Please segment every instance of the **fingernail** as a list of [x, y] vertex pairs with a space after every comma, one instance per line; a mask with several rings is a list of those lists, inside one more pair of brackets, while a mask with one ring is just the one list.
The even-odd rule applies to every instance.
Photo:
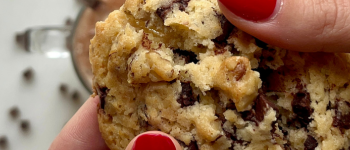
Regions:
[[275, 4], [280, 1], [278, 0], [219, 0], [226, 8], [236, 15], [244, 19], [252, 21], [258, 21], [265, 20], [272, 17], [275, 11], [277, 5], [281, 5], [279, 4]]
[[176, 150], [175, 146], [171, 139], [169, 137], [159, 134], [142, 134], [136, 139], [132, 148], [132, 150]]

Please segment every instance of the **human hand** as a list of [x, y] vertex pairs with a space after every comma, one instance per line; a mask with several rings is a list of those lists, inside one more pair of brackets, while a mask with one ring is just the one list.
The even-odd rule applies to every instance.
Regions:
[[[104, 150], [108, 150], [108, 148], [103, 140], [99, 131], [97, 117], [97, 106], [99, 103], [99, 99], [97, 95], [95, 98], [90, 97], [81, 107], [71, 119], [67, 123], [53, 142], [48, 150]], [[164, 133], [157, 131], [150, 131], [139, 135], [132, 140], [126, 149], [127, 150], [153, 149], [155, 150], [159, 149], [176, 150], [181, 150], [181, 146], [179, 144], [175, 139], [168, 135]]]
[[350, 52], [350, 1], [346, 0], [291, 0], [218, 0], [219, 6], [226, 17], [233, 25], [267, 43], [284, 48], [297, 51], [312, 52], [322, 51], [327, 52]]

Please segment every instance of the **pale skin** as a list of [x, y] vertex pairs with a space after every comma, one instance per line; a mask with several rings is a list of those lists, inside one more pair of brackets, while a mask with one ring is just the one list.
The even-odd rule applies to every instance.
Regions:
[[[280, 0], [284, 3], [281, 8], [277, 10], [275, 16], [266, 21], [258, 22], [252, 22], [239, 18], [228, 10], [219, 2], [221, 10], [232, 24], [246, 32], [270, 44], [296, 51], [311, 52], [323, 51], [326, 52], [350, 52], [350, 0]], [[71, 149], [78, 150], [101, 150], [108, 149], [102, 138], [98, 128], [97, 115], [97, 106], [99, 102], [99, 97], [94, 98], [90, 97], [65, 126], [53, 142], [49, 149], [52, 150]], [[182, 149], [176, 140], [165, 133], [152, 131], [151, 133], [156, 133], [165, 135], [170, 137], [174, 143], [177, 150]], [[127, 150], [130, 150], [135, 139], [128, 144]]]

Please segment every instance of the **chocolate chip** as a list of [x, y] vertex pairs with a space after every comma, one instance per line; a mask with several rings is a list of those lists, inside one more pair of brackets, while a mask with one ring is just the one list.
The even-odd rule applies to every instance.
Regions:
[[316, 139], [313, 137], [309, 135], [308, 136], [304, 143], [304, 150], [313, 150], [317, 147], [318, 143]]
[[216, 56], [217, 55], [222, 54], [226, 52], [228, 50], [225, 48], [227, 45], [227, 43], [219, 43], [215, 42], [214, 44], [215, 44], [214, 52]]
[[223, 32], [222, 34], [215, 38], [214, 42], [219, 42], [219, 43], [223, 42], [227, 42], [226, 41], [228, 38], [234, 27], [225, 17], [224, 15], [220, 14], [221, 15], [217, 15], [218, 19], [220, 20], [220, 24]]
[[167, 14], [173, 9], [173, 5], [176, 4], [180, 5], [179, 6], [179, 10], [181, 11], [185, 11], [185, 9], [188, 5], [188, 2], [191, 0], [173, 0], [171, 4], [169, 5], [163, 6], [159, 8], [156, 10], [156, 14], [164, 21]]
[[255, 37], [255, 42], [257, 46], [263, 49], [268, 49], [267, 44], [268, 46], [268, 44], [256, 38]]
[[345, 88], [347, 88], [349, 85], [349, 83], [346, 83], [342, 86]]
[[109, 91], [110, 90], [106, 87], [101, 87], [103, 88], [97, 88], [97, 94], [99, 95], [100, 101], [100, 105], [101, 109], [104, 109], [105, 105], [105, 99]]
[[61, 92], [61, 93], [66, 94], [68, 90], [68, 86], [67, 85], [62, 83], [62, 85], [61, 83], [59, 88]]
[[71, 98], [73, 99], [71, 100], [80, 100], [81, 95], [80, 95], [79, 91], [75, 90], [72, 94]]
[[263, 121], [265, 115], [267, 110], [270, 108], [272, 108], [277, 111], [278, 111], [278, 107], [273, 103], [268, 100], [267, 100], [266, 96], [260, 88], [259, 93], [259, 95], [255, 101], [253, 108], [251, 110], [243, 112], [241, 112], [241, 117], [246, 121], [252, 121], [256, 123], [257, 124], [262, 121]]
[[15, 106], [11, 108], [9, 112], [9, 114], [10, 114], [12, 118], [18, 118], [18, 117], [20, 113], [19, 108], [16, 106]]
[[199, 150], [197, 143], [198, 142], [192, 141], [190, 141], [192, 142], [188, 145], [187, 150]]
[[182, 108], [188, 106], [194, 105], [194, 104], [197, 100], [196, 98], [195, 100], [193, 93], [192, 88], [190, 84], [191, 83], [186, 83], [182, 82], [181, 84], [182, 90], [179, 97], [178, 96], [177, 103], [178, 101], [179, 105], [180, 103]]
[[339, 109], [339, 103], [337, 100], [335, 108], [335, 116], [333, 117], [333, 121], [332, 125], [335, 127], [338, 127], [342, 129], [350, 129], [350, 113], [346, 114], [343, 114]]
[[186, 7], [187, 7], [190, 0], [175, 0], [175, 3], [178, 3], [180, 5], [179, 8], [180, 11], [185, 11]]
[[28, 131], [30, 127], [30, 122], [27, 120], [21, 120], [20, 126], [23, 131]]
[[303, 127], [308, 126], [306, 125], [312, 120], [309, 118], [313, 111], [310, 106], [311, 102], [309, 93], [305, 92], [297, 92], [299, 93], [294, 94], [294, 98], [291, 103], [293, 111], [297, 116], [297, 118]]
[[188, 63], [192, 63], [192, 62], [196, 64], [198, 62], [197, 57], [197, 56], [194, 52], [188, 51], [177, 49], [175, 50], [173, 50], [173, 52], [174, 54], [179, 56], [183, 58], [184, 59], [186, 64]]
[[229, 103], [226, 105], [226, 109], [235, 110], [236, 110], [236, 107], [234, 103]]
[[0, 148], [6, 148], [7, 146], [8, 141], [7, 137], [3, 135], [4, 136], [0, 136]]
[[236, 67], [232, 72], [232, 74], [234, 74], [236, 81], [239, 81], [246, 73], [246, 67], [244, 63], [241, 63], [239, 62]]
[[33, 77], [33, 72], [32, 68], [27, 68], [23, 73], [23, 77], [27, 80], [31, 80]]
[[156, 10], [156, 14], [164, 21], [167, 14], [171, 11], [172, 7], [170, 6], [163, 6], [161, 7]]

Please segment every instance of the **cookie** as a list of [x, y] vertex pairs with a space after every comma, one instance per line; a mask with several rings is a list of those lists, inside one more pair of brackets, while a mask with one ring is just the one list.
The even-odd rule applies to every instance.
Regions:
[[99, 95], [101, 101], [98, 111], [98, 120], [101, 133], [109, 148], [115, 150], [125, 149], [129, 142], [140, 133], [151, 130], [158, 130], [169, 134], [179, 141], [183, 149], [220, 150], [233, 149], [238, 150], [261, 149], [348, 149], [350, 145], [350, 54], [304, 53], [290, 51], [266, 44], [230, 24], [220, 11], [216, 0], [127, 0], [121, 8], [111, 13], [105, 21], [96, 23], [96, 36], [91, 40], [90, 51], [90, 61], [92, 65], [94, 95]]

